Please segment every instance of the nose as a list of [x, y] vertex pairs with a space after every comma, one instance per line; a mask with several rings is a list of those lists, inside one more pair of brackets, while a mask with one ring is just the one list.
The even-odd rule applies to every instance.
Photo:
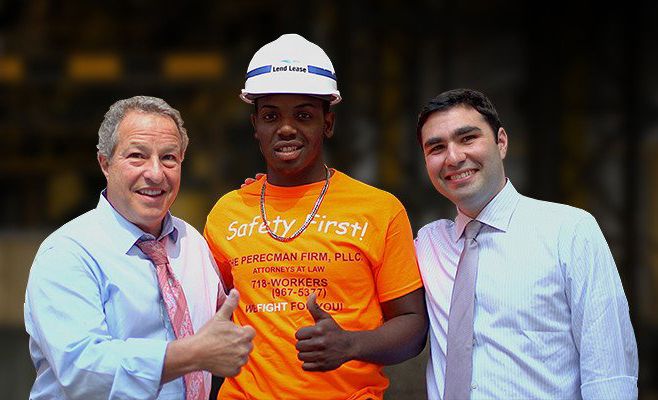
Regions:
[[144, 178], [151, 182], [158, 184], [162, 182], [164, 178], [163, 166], [159, 158], [159, 157], [154, 156], [147, 161], [144, 166], [144, 172], [143, 174]]
[[463, 150], [459, 145], [453, 143], [449, 143], [447, 147], [447, 153], [446, 162], [450, 165], [457, 165], [464, 161], [466, 158], [465, 152]]
[[293, 122], [288, 119], [283, 119], [282, 124], [278, 127], [277, 132], [276, 132], [279, 137], [287, 138], [292, 136], [293, 137], [297, 135], [297, 130]]

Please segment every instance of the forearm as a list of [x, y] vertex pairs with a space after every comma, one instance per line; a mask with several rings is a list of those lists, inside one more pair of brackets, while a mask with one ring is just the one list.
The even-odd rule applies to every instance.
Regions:
[[198, 349], [193, 336], [177, 340], [168, 343], [166, 350], [162, 371], [161, 383], [163, 384], [178, 378], [188, 373], [203, 369], [199, 362]]
[[351, 360], [358, 360], [381, 364], [394, 364], [415, 356], [423, 349], [427, 331], [427, 319], [424, 304], [424, 292], [421, 288], [399, 298], [380, 303], [385, 322], [382, 326], [372, 330], [352, 331], [342, 329], [330, 314], [320, 308], [316, 302], [316, 295], [312, 294], [307, 301], [307, 308], [313, 317], [315, 324], [298, 330], [295, 336], [298, 341], [296, 345], [299, 360], [303, 361], [302, 368], [309, 371], [325, 371], [332, 370]]
[[418, 355], [423, 349], [426, 343], [427, 327], [427, 321], [424, 315], [412, 313], [395, 317], [387, 321], [377, 329], [365, 331], [345, 331], [352, 345], [353, 353], [350, 359], [365, 361], [385, 365], [397, 364]]
[[248, 356], [252, 349], [252, 341], [256, 333], [250, 326], [238, 327], [229, 320], [238, 303], [239, 297], [238, 291], [232, 290], [218, 312], [195, 334], [169, 343], [166, 349], [162, 371], [162, 382], [169, 381], [193, 371], [207, 371], [217, 376], [228, 377], [237, 375], [243, 365], [247, 362]]

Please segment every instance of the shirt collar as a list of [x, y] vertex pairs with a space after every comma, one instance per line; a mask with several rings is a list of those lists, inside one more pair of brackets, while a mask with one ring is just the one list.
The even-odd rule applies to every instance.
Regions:
[[[106, 197], [106, 189], [104, 189], [99, 196], [99, 201], [96, 209], [100, 216], [104, 229], [108, 232], [108, 236], [112, 238], [108, 246], [116, 246], [122, 253], [127, 253], [138, 240], [143, 239], [156, 239], [153, 235], [145, 232], [121, 215], [109, 202]], [[173, 219], [169, 210], [164, 219], [163, 228], [160, 235], [157, 239], [159, 240], [167, 236], [175, 243], [178, 239], [178, 231], [173, 222]]]
[[[486, 225], [490, 226], [496, 229], [504, 232], [508, 229], [511, 218], [515, 210], [521, 196], [516, 190], [508, 178], [504, 187], [484, 208], [475, 219]], [[461, 237], [466, 226], [472, 219], [464, 214], [458, 208], [458, 214], [455, 219], [455, 231], [457, 240]]]

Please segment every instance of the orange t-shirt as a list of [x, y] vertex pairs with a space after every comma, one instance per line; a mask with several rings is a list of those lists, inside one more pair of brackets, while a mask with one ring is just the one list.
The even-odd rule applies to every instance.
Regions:
[[[310, 293], [316, 293], [319, 306], [330, 314], [344, 330], [372, 330], [382, 325], [383, 319], [380, 304], [403, 296], [422, 286], [415, 257], [411, 227], [404, 207], [393, 195], [355, 180], [340, 172], [334, 171], [325, 197], [314, 219], [302, 234], [291, 242], [280, 242], [270, 237], [266, 231], [260, 215], [260, 193], [264, 179], [223, 196], [209, 214], [204, 234], [217, 261], [224, 281], [240, 291], [240, 301], [233, 320], [240, 325], [251, 325], [257, 333], [249, 360], [238, 376], [224, 380], [219, 395], [219, 399], [381, 399], [388, 383], [380, 365], [359, 361], [350, 361], [335, 370], [326, 372], [306, 372], [297, 356], [295, 333], [300, 328], [315, 324], [305, 304]], [[265, 201], [268, 222], [276, 234], [289, 237], [300, 227], [315, 203], [325, 181], [294, 187], [279, 187], [268, 184]]]

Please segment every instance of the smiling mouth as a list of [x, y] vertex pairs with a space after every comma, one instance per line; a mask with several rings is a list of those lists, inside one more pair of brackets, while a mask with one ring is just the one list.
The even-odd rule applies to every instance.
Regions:
[[150, 197], [157, 197], [164, 194], [165, 192], [164, 190], [160, 189], [142, 189], [137, 191], [138, 194]]
[[476, 171], [475, 169], [471, 169], [457, 174], [450, 175], [445, 178], [445, 180], [450, 181], [461, 180], [473, 175]]
[[276, 152], [283, 153], [291, 153], [296, 151], [300, 149], [302, 147], [298, 146], [286, 146], [282, 147], [275, 149]]
[[300, 155], [303, 148], [302, 144], [292, 143], [285, 143], [287, 144], [278, 145], [273, 148], [275, 156], [278, 158], [285, 161], [295, 160]]

